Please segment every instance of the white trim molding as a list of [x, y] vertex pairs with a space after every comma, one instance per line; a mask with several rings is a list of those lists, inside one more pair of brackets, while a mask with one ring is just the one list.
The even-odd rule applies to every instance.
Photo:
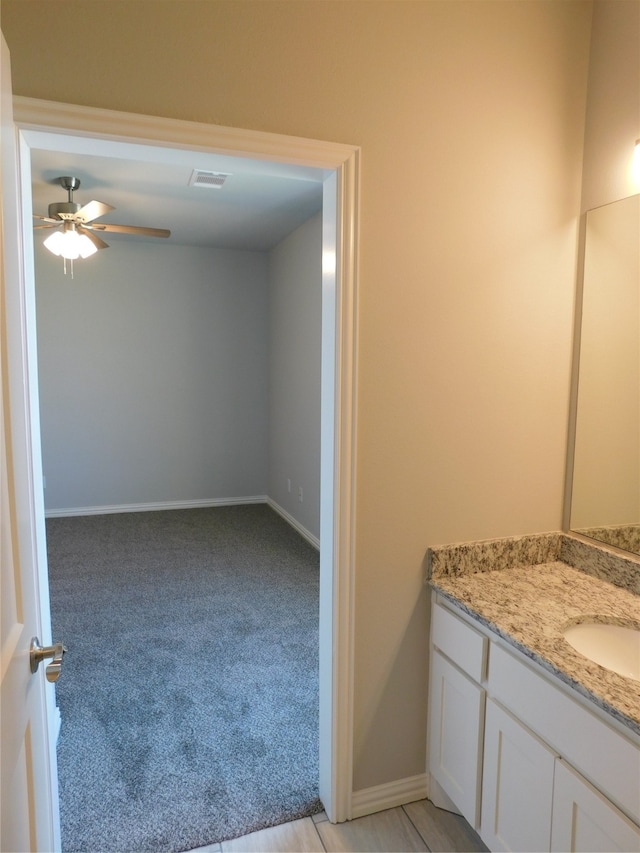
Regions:
[[140, 512], [202, 508], [265, 503], [269, 502], [266, 495], [218, 499], [201, 499], [127, 504], [89, 506], [70, 508], [49, 509], [45, 511], [45, 518], [53, 518]]
[[13, 96], [14, 120], [22, 131], [47, 131], [59, 135], [91, 140], [98, 143], [102, 140], [147, 146], [197, 151], [281, 162], [331, 170], [340, 168], [360, 150], [355, 146], [253, 130], [246, 130], [183, 120], [136, 114], [18, 96]]
[[352, 819], [395, 807], [426, 798], [428, 794], [428, 781], [427, 774], [426, 773], [352, 792]]
[[[320, 689], [333, 697], [331, 703], [320, 703], [320, 742], [331, 740], [333, 754], [330, 762], [320, 762], [320, 796], [330, 820], [334, 823], [352, 819], [353, 773], [355, 574], [355, 532], [357, 328], [357, 249], [360, 166], [358, 149], [324, 182], [323, 227], [322, 368], [320, 570], [320, 630], [330, 623], [332, 644], [320, 643]], [[328, 213], [332, 198], [336, 199], [334, 220]], [[330, 344], [325, 337], [331, 323], [335, 331]], [[321, 582], [330, 576], [331, 584]], [[324, 499], [331, 493], [332, 503]]]
[[[321, 613], [320, 634], [320, 796], [330, 821], [337, 822], [351, 818], [353, 745], [354, 583], [356, 442], [357, 258], [360, 150], [357, 146], [129, 113], [16, 97], [14, 101], [14, 118], [20, 142], [24, 245], [32, 247], [30, 156], [31, 148], [126, 157], [136, 150], [138, 159], [147, 159], [156, 148], [168, 152], [197, 151], [324, 169], [323, 216], [323, 300], [321, 469], [320, 576]], [[37, 402], [37, 363], [33, 339], [30, 363], [30, 391]], [[26, 284], [26, 300], [33, 312], [35, 300], [32, 259]], [[37, 406], [31, 414], [37, 432]], [[44, 508], [38, 511], [44, 523]]]

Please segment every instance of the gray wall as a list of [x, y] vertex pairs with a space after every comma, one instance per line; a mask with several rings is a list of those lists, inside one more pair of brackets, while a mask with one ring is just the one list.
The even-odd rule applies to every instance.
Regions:
[[[322, 214], [317, 214], [296, 230], [269, 253], [269, 328], [270, 350], [269, 379], [269, 461], [268, 494], [278, 506], [297, 521], [315, 538], [319, 540], [320, 486], [320, 381], [322, 276], [321, 265], [322, 239]], [[303, 491], [303, 501], [298, 500], [300, 487]]]
[[41, 416], [46, 506], [48, 510], [265, 496], [267, 484], [267, 257], [264, 253], [198, 249], [189, 247], [119, 241], [114, 238], [111, 248], [75, 265], [75, 279], [63, 275], [61, 261], [36, 244], [37, 311]]

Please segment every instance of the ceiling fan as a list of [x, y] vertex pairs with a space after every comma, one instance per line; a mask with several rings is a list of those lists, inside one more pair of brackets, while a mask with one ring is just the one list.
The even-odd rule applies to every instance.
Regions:
[[95, 220], [116, 208], [106, 203], [92, 200], [83, 206], [73, 201], [73, 193], [80, 187], [80, 179], [72, 176], [63, 176], [58, 179], [63, 188], [68, 191], [68, 200], [64, 202], [56, 202], [49, 205], [48, 216], [34, 214], [34, 218], [45, 224], [35, 225], [35, 229], [56, 229], [43, 243], [51, 252], [64, 258], [66, 271], [66, 260], [88, 257], [100, 249], [110, 247], [96, 232], [124, 233], [167, 238], [171, 232], [166, 229], [104, 223], [97, 223]]

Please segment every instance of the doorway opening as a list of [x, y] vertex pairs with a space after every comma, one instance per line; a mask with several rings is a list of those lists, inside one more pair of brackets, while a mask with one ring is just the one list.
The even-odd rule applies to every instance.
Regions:
[[[320, 796], [332, 822], [350, 818], [352, 717], [353, 491], [355, 472], [355, 265], [358, 151], [350, 147], [143, 117], [89, 110], [17, 98], [14, 111], [21, 142], [21, 184], [25, 255], [25, 299], [24, 322], [30, 343], [28, 389], [31, 400], [37, 402], [35, 351], [35, 306], [29, 156], [31, 149], [78, 151], [90, 145], [91, 150], [122, 157], [126, 147], [147, 159], [169, 150], [209, 152], [323, 169], [323, 243], [321, 487], [320, 656]], [[46, 565], [42, 490], [35, 487], [36, 528], [41, 531], [37, 545], [41, 586], [46, 588]], [[31, 419], [35, 482], [41, 473], [36, 462], [39, 452], [38, 424], [32, 410]]]
[[[76, 264], [74, 280], [41, 242], [50, 229], [34, 232], [41, 433], [53, 636], [64, 637], [69, 651], [56, 693], [63, 723], [57, 749], [63, 844], [70, 849], [148, 849], [161, 837], [186, 850], [318, 813], [318, 554], [283, 531], [284, 523], [255, 505], [266, 501], [300, 530], [308, 513], [308, 538], [318, 537], [320, 400], [321, 182], [267, 175], [254, 163], [207, 158], [207, 166], [230, 171], [223, 190], [190, 189], [186, 164], [158, 164], [31, 150], [34, 211], [45, 213], [59, 174], [79, 178], [78, 200], [82, 205], [97, 196], [117, 208], [108, 218], [172, 228], [168, 241], [105, 235], [112, 248]], [[224, 235], [226, 219], [234, 220], [238, 232]], [[297, 498], [298, 484], [304, 483], [304, 503]]]

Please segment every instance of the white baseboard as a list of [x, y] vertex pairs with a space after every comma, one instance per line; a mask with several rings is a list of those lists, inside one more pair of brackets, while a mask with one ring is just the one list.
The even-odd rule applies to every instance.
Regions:
[[45, 511], [45, 518], [67, 517], [93, 515], [168, 510], [214, 507], [261, 503], [267, 503], [268, 499], [266, 495], [215, 499], [202, 499], [143, 503], [81, 507], [74, 508], [50, 509]]
[[216, 507], [266, 503], [285, 520], [314, 547], [319, 551], [320, 544], [319, 539], [299, 523], [296, 519], [269, 497], [264, 495], [229, 498], [184, 500], [128, 504], [90, 506], [70, 508], [50, 509], [45, 511], [45, 518], [54, 518], [153, 511]]
[[269, 497], [267, 497], [266, 501], [268, 505], [286, 521], [304, 538], [314, 547], [318, 550], [320, 549], [320, 543], [319, 539], [298, 522], [295, 518]]
[[352, 792], [352, 819], [395, 807], [426, 798], [428, 794], [428, 784], [427, 773]]

